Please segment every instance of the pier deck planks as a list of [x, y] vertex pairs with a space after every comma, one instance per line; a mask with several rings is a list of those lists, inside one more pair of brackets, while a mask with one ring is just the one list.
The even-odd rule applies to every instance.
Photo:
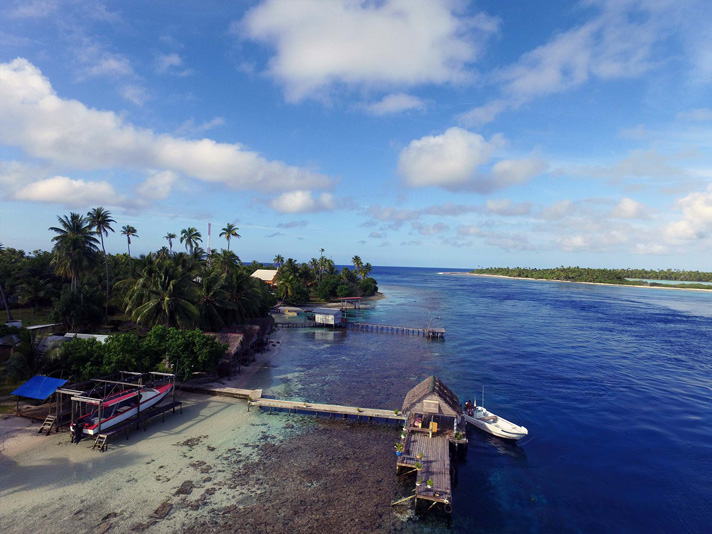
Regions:
[[[404, 448], [404, 454], [398, 460], [397, 467], [404, 467], [415, 468], [416, 456], [417, 452], [422, 452], [424, 456], [421, 461], [422, 469], [418, 476], [423, 481], [422, 485], [416, 488], [416, 498], [446, 503], [451, 501], [451, 486], [449, 440], [448, 435], [437, 435], [430, 438], [427, 433], [415, 432], [408, 432]], [[429, 479], [433, 479], [433, 488], [429, 490], [424, 482]]]
[[308, 412], [344, 415], [350, 415], [360, 417], [372, 417], [392, 420], [405, 421], [405, 416], [401, 413], [395, 414], [393, 410], [366, 408], [336, 405], [311, 403], [305, 402], [262, 398], [254, 399], [249, 405], [259, 407], [280, 409], [282, 410]]

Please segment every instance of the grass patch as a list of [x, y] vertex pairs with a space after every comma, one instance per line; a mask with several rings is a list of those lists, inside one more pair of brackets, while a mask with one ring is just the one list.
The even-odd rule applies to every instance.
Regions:
[[15, 320], [22, 320], [23, 327], [33, 326], [52, 323], [52, 321], [48, 318], [51, 311], [51, 307], [45, 307], [35, 310], [28, 308], [21, 308], [11, 309], [11, 312]]

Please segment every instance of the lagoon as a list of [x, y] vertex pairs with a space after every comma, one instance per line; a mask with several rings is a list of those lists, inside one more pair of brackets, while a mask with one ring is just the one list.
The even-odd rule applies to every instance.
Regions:
[[[439, 275], [440, 269], [381, 267], [372, 272], [386, 298], [359, 312], [349, 312], [349, 318], [366, 322], [424, 326], [430, 321], [447, 329], [446, 341], [439, 342], [404, 336], [351, 331], [307, 330], [284, 331], [283, 350], [270, 369], [258, 377], [267, 393], [283, 398], [387, 408], [398, 408], [407, 390], [432, 373], [438, 376], [464, 401], [484, 391], [487, 408], [529, 429], [530, 435], [515, 447], [472, 428], [468, 453], [457, 465], [451, 524], [441, 517], [426, 517], [403, 524], [404, 531], [431, 532], [445, 528], [455, 532], [704, 532], [712, 521], [712, 488], [709, 483], [712, 449], [712, 294], [583, 284], [564, 284], [496, 278]], [[364, 458], [387, 453], [374, 444], [374, 449], [357, 451]], [[395, 478], [393, 469], [380, 475]]]

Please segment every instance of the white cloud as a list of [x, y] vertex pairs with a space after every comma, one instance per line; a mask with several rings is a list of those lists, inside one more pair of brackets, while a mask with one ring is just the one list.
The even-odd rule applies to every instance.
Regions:
[[399, 155], [398, 170], [406, 185], [413, 187], [441, 187], [451, 190], [469, 190], [481, 193], [487, 193], [527, 181], [544, 170], [546, 164], [534, 158], [519, 160], [503, 160], [495, 163], [489, 174], [483, 173], [479, 168], [489, 163], [495, 151], [504, 146], [504, 137], [495, 134], [489, 142], [480, 135], [454, 126], [438, 136], [428, 136], [412, 141]]
[[458, 235], [463, 236], [478, 236], [483, 234], [481, 229], [475, 225], [460, 225], [457, 230]]
[[421, 235], [435, 235], [449, 230], [449, 226], [441, 222], [430, 225], [423, 224], [419, 222], [412, 222], [411, 225], [412, 229], [416, 231]]
[[328, 177], [306, 169], [291, 166], [279, 161], [270, 161], [238, 144], [219, 143], [210, 139], [186, 140], [140, 128], [124, 122], [116, 113], [92, 109], [75, 100], [66, 100], [57, 96], [50, 83], [35, 66], [24, 59], [16, 59], [10, 63], [0, 64], [0, 143], [21, 148], [30, 156], [76, 169], [95, 169], [120, 168], [144, 171], [168, 170], [204, 181], [222, 183], [236, 190], [257, 190], [270, 192], [308, 188], [323, 188], [332, 185]]
[[297, 190], [284, 193], [270, 202], [270, 206], [277, 211], [281, 213], [300, 213], [326, 211], [330, 211], [336, 208], [336, 204], [333, 195], [327, 193], [323, 193], [315, 198], [310, 191], [302, 190]]
[[502, 89], [500, 96], [461, 115], [460, 119], [464, 125], [477, 125], [492, 121], [498, 114], [507, 109], [516, 109], [525, 103], [537, 98], [563, 92], [580, 86], [592, 78], [605, 80], [638, 77], [655, 66], [656, 43], [667, 38], [674, 24], [670, 24], [666, 10], [674, 11], [674, 5], [648, 2], [590, 2], [600, 9], [600, 13], [588, 22], [558, 34], [548, 42], [526, 53], [515, 63], [499, 70], [493, 75], [491, 81]]
[[149, 177], [135, 189], [139, 200], [155, 200], [168, 198], [179, 178], [176, 173], [169, 171], [164, 171], [155, 174]]
[[516, 216], [529, 215], [532, 210], [532, 204], [527, 202], [515, 204], [510, 199], [488, 199], [486, 203], [486, 209], [488, 213], [490, 213], [505, 216]]
[[484, 15], [467, 18], [461, 13], [456, 2], [439, 2], [404, 0], [385, 0], [378, 2], [358, 0], [283, 2], [275, 0], [267, 0], [248, 12], [240, 23], [234, 26], [234, 31], [243, 37], [271, 45], [276, 53], [269, 62], [268, 73], [285, 86], [287, 101], [297, 102], [306, 98], [320, 97], [328, 88], [340, 85], [371, 87], [405, 87], [421, 84], [459, 83], [472, 78], [466, 66], [477, 58], [482, 43], [497, 30], [497, 21]]
[[368, 213], [375, 219], [386, 222], [403, 222], [418, 219], [420, 214], [417, 210], [409, 209], [385, 207], [375, 205], [368, 208]]
[[9, 17], [20, 18], [42, 18], [54, 14], [59, 8], [59, 0], [16, 0], [13, 7], [8, 13]]
[[216, 117], [212, 119], [196, 125], [194, 118], [191, 118], [183, 122], [174, 132], [176, 136], [199, 136], [212, 129], [221, 126], [225, 124], [225, 119], [221, 117]]
[[426, 106], [425, 102], [421, 99], [417, 97], [403, 93], [396, 93], [385, 96], [382, 100], [370, 104], [364, 105], [364, 109], [371, 114], [378, 116], [395, 114], [411, 110], [424, 110]]
[[703, 122], [712, 121], [712, 109], [706, 108], [697, 108], [678, 113], [676, 116], [679, 119], [687, 121], [696, 122]]
[[709, 236], [712, 229], [712, 185], [705, 191], [691, 193], [676, 201], [676, 207], [682, 211], [682, 218], [668, 225], [665, 230], [665, 236], [673, 242], [688, 241], [705, 238]]
[[67, 206], [73, 206], [82, 207], [97, 204], [115, 203], [122, 198], [117, 193], [113, 186], [109, 183], [104, 181], [98, 182], [87, 182], [79, 179], [75, 180], [62, 176], [55, 177], [31, 183], [17, 191], [13, 197], [19, 200], [26, 200], [40, 202], [61, 204]]
[[169, 74], [179, 76], [187, 76], [193, 73], [192, 69], [182, 68], [184, 64], [182, 59], [179, 54], [175, 53], [169, 54], [162, 54], [156, 57], [155, 63], [156, 67], [156, 71], [160, 74]]
[[620, 219], [647, 219], [649, 216], [647, 209], [644, 205], [628, 197], [623, 197], [611, 212], [612, 217]]
[[122, 97], [127, 100], [141, 107], [149, 98], [146, 89], [138, 85], [131, 84], [123, 86], [119, 91]]

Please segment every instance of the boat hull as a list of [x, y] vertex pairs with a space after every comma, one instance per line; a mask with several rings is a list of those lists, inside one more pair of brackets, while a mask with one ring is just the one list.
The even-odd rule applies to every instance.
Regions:
[[[118, 414], [102, 420], [101, 424], [85, 425], [82, 430], [82, 435], [95, 435], [105, 431], [137, 415], [139, 407], [133, 406]], [[141, 390], [142, 399], [140, 403], [140, 411], [142, 412], [151, 407], [161, 402], [172, 389], [172, 384], [168, 384], [157, 388], [145, 388]], [[74, 424], [71, 424], [69, 429], [74, 431]], [[81, 422], [80, 418], [77, 422]]]
[[485, 411], [484, 414], [475, 414], [472, 416], [465, 414], [463, 416], [468, 423], [482, 430], [500, 438], [517, 441], [528, 435], [528, 431], [525, 427], [516, 425], [500, 417]]

